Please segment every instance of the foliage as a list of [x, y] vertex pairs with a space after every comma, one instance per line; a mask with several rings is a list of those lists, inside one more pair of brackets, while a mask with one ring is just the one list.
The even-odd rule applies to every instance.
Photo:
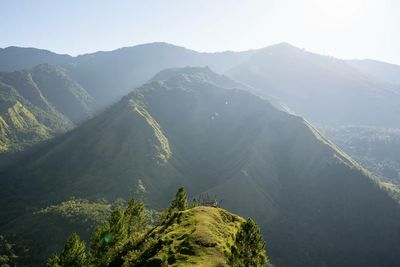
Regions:
[[139, 231], [143, 229], [145, 227], [146, 221], [146, 213], [144, 205], [144, 203], [133, 198], [128, 202], [128, 205], [124, 212], [124, 218], [126, 222], [125, 223], [127, 226], [127, 233], [128, 235], [132, 235], [135, 231]]
[[183, 187], [180, 187], [177, 192], [174, 199], [173, 199], [167, 212], [169, 214], [167, 215], [172, 215], [174, 213], [179, 211], [183, 211], [187, 209], [188, 205], [187, 200], [187, 194]]
[[83, 267], [88, 266], [88, 258], [86, 252], [86, 246], [85, 242], [81, 241], [78, 235], [75, 233], [71, 235], [71, 236], [67, 242], [63, 250], [60, 255], [55, 255], [50, 258], [48, 262], [49, 267], [63, 266], [74, 267]]
[[234, 267], [240, 267], [245, 266], [252, 267], [265, 266], [268, 262], [268, 260], [265, 249], [265, 244], [259, 228], [254, 221], [249, 217], [241, 226], [236, 236], [234, 245], [231, 247], [231, 251], [230, 264]]
[[[90, 236], [96, 225], [103, 224], [107, 221], [112, 212], [114, 205], [101, 200], [97, 201], [90, 201], [83, 199], [72, 198], [57, 205], [52, 205], [37, 211], [32, 211], [14, 221], [13, 223], [4, 228], [4, 232], [9, 240], [16, 244], [13, 248], [18, 257], [17, 262], [18, 266], [43, 266], [48, 256], [62, 249], [65, 242], [73, 232], [78, 233], [82, 240], [89, 240]], [[45, 233], [52, 233], [50, 235]]]
[[321, 129], [331, 140], [352, 157], [356, 160], [364, 167], [379, 177], [385, 182], [400, 185], [400, 129], [396, 128], [373, 127], [363, 126], [343, 126], [339, 127], [321, 127]]
[[89, 201], [85, 199], [70, 198], [72, 199], [62, 202], [57, 205], [52, 205], [42, 209], [37, 212], [37, 214], [50, 215], [54, 215], [62, 217], [72, 223], [78, 223], [83, 225], [87, 225], [88, 228], [92, 228], [97, 225], [105, 223], [105, 222], [110, 215], [112, 211], [112, 205], [104, 201], [94, 202]]
[[0, 266], [3, 267], [15, 266], [16, 265], [16, 261], [18, 257], [16, 255], [13, 248], [15, 246], [12, 244], [8, 243], [6, 239], [1, 235], [0, 236]]
[[[48, 259], [48, 266], [54, 267], [75, 266], [78, 262], [83, 266], [150, 266], [154, 265], [195, 266], [228, 266], [228, 256], [231, 252], [231, 248], [236, 247], [235, 235], [244, 236], [249, 233], [255, 236], [252, 231], [258, 230], [258, 237], [262, 239], [258, 228], [253, 221], [249, 229], [244, 234], [240, 234], [246, 224], [242, 218], [218, 208], [199, 206], [187, 208], [187, 199], [185, 190], [181, 187], [177, 192], [169, 207], [165, 212], [169, 212], [170, 216], [161, 221], [156, 225], [151, 225], [151, 220], [142, 202], [132, 198], [124, 208], [117, 208], [110, 216], [105, 224], [96, 228], [92, 236], [88, 254], [84, 249], [84, 245], [75, 234], [71, 236], [64, 248], [63, 252]], [[252, 255], [258, 262], [267, 261], [264, 247], [255, 247], [252, 251]], [[248, 242], [247, 247], [259, 245]], [[239, 255], [234, 259], [238, 259]]]
[[47, 64], [42, 64], [28, 70], [23, 70], [6, 73], [0, 73], [0, 153], [13, 153], [21, 151], [33, 145], [53, 137], [57, 134], [71, 129], [74, 123], [78, 123], [87, 118], [92, 114], [93, 100], [91, 96], [75, 81], [69, 77], [64, 69]]

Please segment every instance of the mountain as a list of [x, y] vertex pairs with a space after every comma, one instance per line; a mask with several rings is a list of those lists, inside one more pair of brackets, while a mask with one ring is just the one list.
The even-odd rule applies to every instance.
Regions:
[[[164, 222], [144, 234], [141, 239], [134, 242], [129, 242], [124, 246], [116, 259], [108, 266], [151, 266], [165, 266], [162, 264], [167, 264], [170, 266], [208, 266], [212, 267], [223, 266], [233, 266], [229, 262], [229, 257], [233, 246], [237, 246], [235, 238], [240, 230], [245, 221], [242, 217], [233, 214], [223, 209], [203, 206], [198, 206], [176, 213], [172, 220]], [[143, 244], [146, 249], [144, 253], [131, 253], [135, 250], [135, 243]], [[255, 253], [252, 257], [260, 256]], [[136, 256], [135, 261], [131, 260]]]
[[237, 64], [250, 55], [252, 51], [241, 52], [201, 53], [181, 47], [165, 43], [152, 43], [123, 48], [107, 52], [98, 52], [79, 56], [74, 59], [73, 64], [66, 66], [70, 71], [72, 76], [83, 85], [96, 100], [98, 100], [100, 106], [104, 107], [117, 100], [131, 91], [135, 87], [142, 85], [160, 71], [167, 68], [191, 66], [209, 66], [218, 71], [223, 72]]
[[354, 125], [362, 125], [386, 127], [400, 127], [400, 121], [396, 116], [400, 111], [400, 87], [374, 78], [351, 66], [348, 62], [331, 57], [310, 53], [285, 43], [284, 43], [262, 49], [253, 54], [249, 59], [228, 71], [228, 75], [241, 82], [263, 90], [260, 95], [267, 94], [280, 100], [294, 112], [303, 116], [315, 124], [327, 126]]
[[65, 69], [47, 64], [36, 65], [33, 69], [17, 71], [9, 73], [0, 73], [0, 80], [5, 83], [15, 88], [27, 100], [41, 108], [49, 110], [53, 108], [70, 119], [73, 123], [78, 123], [87, 118], [91, 115], [94, 104], [94, 99], [90, 96], [86, 90], [69, 76]]
[[72, 57], [68, 55], [63, 55], [57, 54], [47, 50], [42, 49], [32, 48], [18, 47], [13, 46], [5, 48], [0, 48], [0, 72], [10, 72], [25, 69], [29, 69], [37, 65], [46, 63], [54, 65], [59, 65], [67, 63]]
[[[268, 102], [248, 92], [230, 87], [235, 82], [223, 82], [227, 78], [218, 76], [207, 68], [185, 68], [161, 72], [154, 80], [135, 90], [109, 109], [61, 137], [54, 140], [0, 175], [0, 198], [0, 233], [25, 215], [47, 206], [64, 201], [72, 196], [92, 200], [103, 198], [112, 201], [121, 197], [127, 199], [133, 194], [138, 183], [146, 189], [146, 201], [151, 208], [162, 208], [169, 202], [168, 196], [179, 186], [183, 184], [191, 196], [210, 195], [223, 200], [223, 206], [240, 215], [254, 218], [264, 233], [272, 262], [278, 266], [395, 266], [399, 264], [400, 242], [400, 212], [398, 204], [383, 191], [369, 174], [326, 139], [305, 120], [278, 110]], [[8, 229], [7, 235], [23, 236], [25, 232], [14, 232]]]
[[0, 71], [11, 71], [30, 68], [41, 63], [48, 63], [54, 65], [59, 65], [68, 71], [68, 75], [82, 85], [96, 101], [96, 109], [101, 110], [116, 102], [122, 97], [130, 92], [133, 88], [141, 85], [147, 81], [160, 71], [166, 68], [192, 66], [209, 66], [218, 71], [223, 72], [229, 69], [250, 55], [255, 51], [234, 52], [202, 53], [166, 43], [150, 43], [136, 46], [122, 48], [111, 51], [104, 51], [81, 55], [76, 57], [55, 54], [49, 51], [31, 48], [27, 48], [11, 47], [0, 50]]
[[284, 43], [256, 50], [237, 52], [202, 53], [165, 43], [150, 43], [109, 51], [105, 51], [81, 55], [76, 57], [56, 54], [49, 51], [30, 48], [11, 47], [0, 50], [0, 70], [10, 71], [30, 68], [39, 63], [48, 63], [61, 66], [73, 80], [80, 84], [95, 101], [95, 110], [102, 110], [116, 102], [134, 88], [141, 85], [163, 69], [190, 66], [207, 66], [220, 73], [225, 73], [238, 81], [258, 89], [257, 95], [273, 100], [275, 105], [289, 111], [303, 116], [315, 124], [327, 126], [337, 126], [353, 124], [381, 127], [399, 127], [400, 122], [395, 116], [400, 108], [398, 104], [400, 91], [398, 80], [399, 66], [370, 60], [358, 61], [346, 61], [311, 53]]
[[367, 59], [363, 60], [348, 60], [347, 63], [365, 73], [386, 82], [398, 85], [400, 86], [400, 66], [379, 61]]
[[32, 104], [23, 97], [12, 87], [1, 82], [0, 83], [0, 153], [9, 152], [15, 152], [39, 142], [47, 139], [57, 133], [64, 132], [72, 127], [72, 123], [64, 116], [53, 109], [42, 109]]
[[72, 80], [62, 68], [46, 64], [42, 64], [28, 70], [23, 70], [11, 72], [4, 72], [0, 73], [0, 114], [1, 118], [0, 135], [1, 152], [12, 152], [19, 151], [25, 148], [54, 136], [55, 134], [64, 132], [72, 128], [74, 124], [78, 123], [87, 118], [92, 114], [93, 104], [93, 99], [76, 81]]

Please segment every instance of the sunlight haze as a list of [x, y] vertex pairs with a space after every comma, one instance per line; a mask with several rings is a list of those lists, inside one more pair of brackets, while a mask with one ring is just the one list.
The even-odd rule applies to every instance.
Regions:
[[0, 29], [0, 47], [17, 46], [45, 48], [56, 52], [74, 55], [93, 52], [100, 50], [111, 50], [126, 46], [158, 41], [166, 42], [196, 50], [209, 52], [231, 50], [239, 51], [263, 47], [282, 42], [287, 42], [310, 51], [346, 59], [355, 58], [370, 58], [400, 64], [400, 39], [397, 25], [400, 25], [400, 2], [392, 0], [302, 0], [260, 0], [244, 1], [213, 0], [132, 1], [52, 1], [48, 0], [30, 1], [15, 1], [5, 0], [0, 3], [2, 22]]

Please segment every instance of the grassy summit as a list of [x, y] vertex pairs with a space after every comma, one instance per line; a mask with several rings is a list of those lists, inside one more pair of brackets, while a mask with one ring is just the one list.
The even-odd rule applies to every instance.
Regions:
[[158, 240], [147, 250], [155, 252], [149, 257], [143, 256], [141, 260], [148, 263], [164, 262], [166, 259], [169, 264], [176, 266], [227, 266], [227, 255], [229, 255], [231, 247], [235, 242], [234, 238], [241, 225], [245, 220], [239, 216], [230, 213], [223, 209], [203, 206], [200, 206], [176, 213], [172, 220], [167, 224], [163, 224], [157, 227], [143, 238], [145, 240]]
[[88, 253], [86, 249], [86, 243], [76, 234], [72, 234], [61, 253], [53, 255], [48, 261], [48, 266], [53, 267], [76, 266], [84, 267], [89, 266], [129, 266], [133, 267], [146, 266], [206, 266], [210, 267], [217, 266], [248, 267], [270, 266], [265, 249], [265, 244], [257, 224], [250, 218], [246, 220], [221, 208], [205, 206], [199, 206], [199, 201], [194, 202], [192, 207], [188, 208], [186, 191], [180, 187], [168, 208], [154, 217], [155, 213], [145, 208], [143, 202], [132, 198], [126, 206], [120, 207], [114, 210], [107, 221], [93, 232]]

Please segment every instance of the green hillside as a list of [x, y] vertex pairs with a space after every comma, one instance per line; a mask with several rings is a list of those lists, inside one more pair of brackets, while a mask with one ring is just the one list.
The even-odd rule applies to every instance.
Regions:
[[[8, 235], [13, 241], [15, 254], [18, 256], [17, 260], [18, 266], [43, 266], [45, 259], [54, 253], [54, 251], [61, 250], [63, 244], [67, 239], [71, 233], [76, 232], [85, 239], [89, 239], [96, 226], [105, 223], [113, 210], [116, 206], [115, 203], [108, 203], [104, 201], [90, 201], [83, 199], [76, 199], [72, 198], [56, 205], [53, 205], [27, 213], [13, 221], [2, 226], [2, 233], [14, 233], [14, 235]], [[1, 254], [1, 244], [0, 246], [0, 256]], [[17, 233], [24, 233], [22, 235]]]
[[169, 207], [162, 212], [160, 216], [153, 216], [154, 212], [145, 208], [144, 203], [135, 199], [130, 199], [127, 205], [116, 208], [104, 223], [97, 226], [92, 235], [88, 252], [86, 248], [86, 243], [76, 234], [72, 234], [62, 250], [49, 258], [48, 265], [52, 267], [78, 266], [82, 267], [91, 266], [195, 266], [230, 266], [234, 267], [249, 266], [271, 266], [266, 253], [265, 244], [257, 225], [250, 217], [246, 220], [223, 209], [216, 207], [204, 206], [199, 199], [188, 207], [187, 194], [183, 188], [179, 188]]
[[93, 98], [77, 82], [70, 78], [66, 71], [60, 67], [47, 64], [40, 64], [28, 70], [17, 71], [9, 73], [0, 73], [0, 80], [16, 89], [26, 100], [39, 107], [46, 110], [54, 109], [68, 118], [75, 123], [82, 121], [90, 116], [93, 108], [94, 102]]
[[[400, 251], [399, 232], [400, 211], [397, 203], [390, 198], [362, 168], [328, 141], [303, 119], [275, 109], [270, 103], [245, 91], [232, 88], [233, 82], [223, 82], [225, 78], [217, 76], [206, 68], [185, 68], [160, 74], [159, 78], [137, 89], [106, 111], [45, 146], [20, 162], [17, 168], [9, 169], [1, 174], [0, 187], [1, 198], [0, 205], [7, 208], [0, 210], [0, 232], [4, 231], [4, 226], [35, 210], [67, 200], [72, 196], [92, 200], [105, 197], [109, 202], [121, 197], [127, 200], [135, 190], [137, 184], [141, 183], [146, 190], [146, 201], [151, 208], [164, 208], [169, 201], [168, 196], [172, 194], [178, 186], [184, 185], [190, 196], [209, 194], [223, 200], [223, 207], [243, 216], [254, 218], [261, 228], [267, 242], [272, 262], [278, 266], [357, 266], [396, 265], [400, 262], [397, 256]], [[23, 236], [23, 232], [7, 228], [7, 233]]]
[[1, 82], [0, 83], [0, 153], [20, 151], [24, 148], [49, 138], [58, 133], [63, 132], [72, 127], [72, 123], [65, 117], [54, 110], [46, 110], [32, 104], [23, 97], [12, 87]]
[[[232, 266], [229, 261], [231, 253], [232, 247], [236, 245], [235, 237], [243, 224], [245, 220], [239, 216], [230, 213], [224, 209], [202, 206], [198, 206], [177, 213], [168, 221], [162, 223], [144, 234], [140, 239], [135, 242], [130, 242], [125, 245], [115, 262], [123, 261], [123, 266], [162, 266], [166, 263], [170, 266], [208, 266], [213, 267]], [[138, 257], [135, 257], [134, 249], [136, 244], [140, 244], [145, 247], [145, 252]], [[254, 258], [259, 255], [253, 255]]]
[[0, 73], [0, 153], [20, 151], [32, 145], [50, 138], [58, 133], [62, 133], [72, 128], [74, 123], [78, 123], [87, 118], [92, 114], [93, 100], [83, 88], [69, 77], [63, 69], [46, 64], [42, 64], [28, 70], [17, 71], [8, 73]]
[[159, 226], [143, 238], [147, 239], [153, 238], [157, 240], [162, 240], [165, 245], [160, 249], [150, 258], [145, 261], [160, 259], [171, 257], [170, 262], [174, 262], [174, 266], [226, 266], [226, 252], [229, 251], [234, 242], [234, 237], [239, 228], [240, 224], [244, 222], [243, 218], [232, 214], [222, 209], [207, 207], [197, 207], [178, 213], [172, 222]]

